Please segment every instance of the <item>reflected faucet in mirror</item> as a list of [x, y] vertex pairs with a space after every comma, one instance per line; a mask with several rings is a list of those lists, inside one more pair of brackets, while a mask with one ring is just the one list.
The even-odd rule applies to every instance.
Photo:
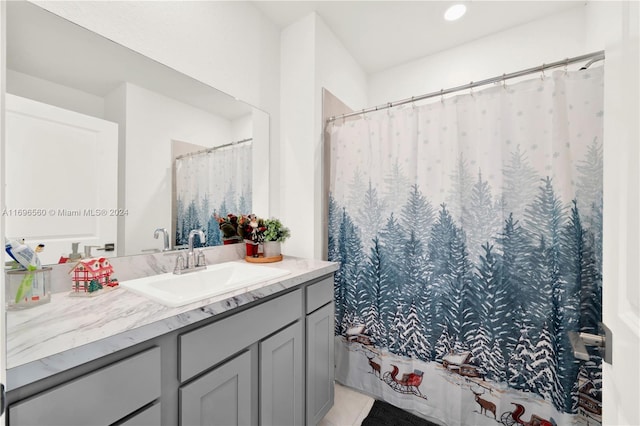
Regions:
[[162, 251], [164, 252], [172, 250], [171, 249], [171, 248], [169, 240], [169, 233], [166, 228], [157, 228], [154, 232], [154, 238], [157, 239], [161, 232], [162, 233], [164, 234], [164, 246]]

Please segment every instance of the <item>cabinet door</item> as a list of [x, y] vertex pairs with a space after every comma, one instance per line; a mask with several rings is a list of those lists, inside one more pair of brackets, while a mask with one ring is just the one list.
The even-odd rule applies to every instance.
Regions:
[[331, 302], [306, 317], [306, 354], [307, 358], [306, 375], [306, 424], [315, 425], [320, 421], [333, 405], [334, 397], [334, 303]]
[[302, 323], [298, 321], [260, 343], [260, 375], [261, 379], [260, 392], [261, 399], [260, 408], [260, 421], [261, 425], [285, 426], [290, 425], [294, 426], [303, 424], [304, 408], [303, 383], [304, 373], [302, 331]]
[[251, 421], [252, 404], [251, 399], [251, 352], [247, 351], [192, 382], [180, 388], [180, 422], [181, 426], [194, 425], [221, 425], [225, 426], [242, 425], [249, 425]]

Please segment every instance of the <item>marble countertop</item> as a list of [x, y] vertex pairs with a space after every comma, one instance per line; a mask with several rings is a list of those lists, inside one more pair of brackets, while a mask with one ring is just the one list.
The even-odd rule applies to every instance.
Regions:
[[289, 270], [289, 274], [283, 277], [239, 289], [232, 292], [179, 307], [168, 307], [120, 288], [99, 296], [90, 298], [68, 296], [68, 292], [54, 293], [50, 303], [25, 310], [7, 312], [7, 389], [11, 390], [159, 336], [187, 325], [192, 324], [333, 272], [338, 269], [337, 263], [285, 256], [283, 261], [269, 264], [269, 266]]

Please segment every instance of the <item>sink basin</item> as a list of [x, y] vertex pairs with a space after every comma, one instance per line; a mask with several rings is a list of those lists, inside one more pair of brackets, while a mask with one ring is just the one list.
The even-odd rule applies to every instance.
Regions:
[[172, 273], [168, 273], [120, 282], [120, 286], [135, 293], [171, 307], [177, 307], [208, 298], [216, 296], [261, 282], [267, 281], [287, 275], [290, 271], [273, 267], [237, 262], [227, 262], [208, 266], [205, 270], [177, 275]]

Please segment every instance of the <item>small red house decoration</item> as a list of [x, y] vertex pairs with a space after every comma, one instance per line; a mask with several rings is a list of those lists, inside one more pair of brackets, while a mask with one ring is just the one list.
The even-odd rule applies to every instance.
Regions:
[[72, 291], [76, 293], [92, 293], [106, 287], [113, 287], [118, 285], [116, 281], [110, 278], [113, 272], [113, 268], [108, 259], [103, 257], [97, 258], [83, 259], [76, 264], [70, 272], [73, 274], [72, 281]]

